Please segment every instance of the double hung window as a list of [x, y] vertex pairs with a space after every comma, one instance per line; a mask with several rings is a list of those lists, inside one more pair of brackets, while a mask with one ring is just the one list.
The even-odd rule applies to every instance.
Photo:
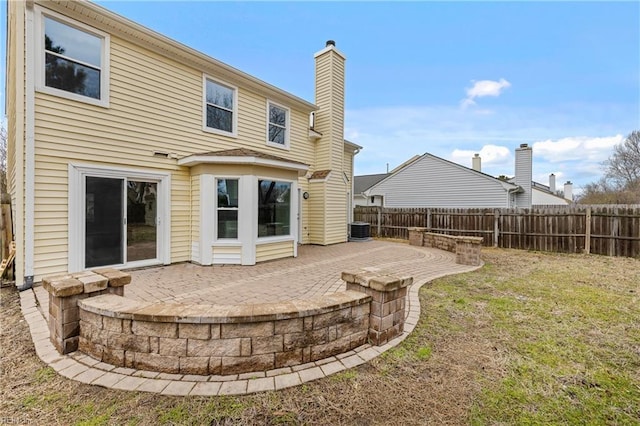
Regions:
[[207, 79], [205, 85], [205, 117], [206, 115], [205, 124], [208, 129], [231, 135], [235, 134], [236, 112], [236, 101], [237, 94], [235, 88]]
[[108, 101], [108, 36], [79, 23], [75, 24], [66, 18], [51, 16], [40, 12], [40, 31], [39, 35], [41, 46], [41, 74], [39, 78], [39, 86], [42, 90], [60, 96], [106, 106]]
[[217, 239], [238, 239], [238, 179], [217, 179]]
[[288, 148], [289, 146], [289, 110], [273, 103], [269, 102], [268, 105], [268, 120], [267, 143], [274, 146]]

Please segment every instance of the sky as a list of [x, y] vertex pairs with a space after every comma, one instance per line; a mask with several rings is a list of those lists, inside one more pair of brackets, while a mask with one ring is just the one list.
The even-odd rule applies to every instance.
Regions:
[[[347, 56], [345, 138], [364, 147], [355, 159], [355, 174], [385, 173], [417, 154], [429, 153], [470, 167], [474, 152], [482, 157], [482, 171], [492, 175], [514, 175], [514, 150], [523, 142], [533, 147], [533, 180], [547, 184], [549, 173], [555, 173], [559, 185], [568, 180], [574, 182], [574, 193], [604, 175], [602, 163], [610, 156], [614, 145], [622, 142], [631, 131], [640, 129], [640, 2], [318, 2], [108, 1], [96, 2], [117, 13], [313, 103], [314, 99], [314, 53], [324, 48], [326, 40], [335, 40], [337, 48]], [[2, 2], [1, 12], [6, 15], [6, 3]], [[0, 43], [4, 60], [5, 42]], [[2, 19], [2, 35], [7, 23]]]

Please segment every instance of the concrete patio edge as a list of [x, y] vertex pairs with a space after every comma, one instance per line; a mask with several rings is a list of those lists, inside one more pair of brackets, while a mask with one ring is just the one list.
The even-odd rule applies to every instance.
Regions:
[[[420, 317], [419, 291], [421, 287], [434, 279], [463, 272], [454, 271], [450, 273], [441, 273], [423, 282], [415, 282], [409, 288], [404, 333], [380, 347], [366, 344], [346, 353], [305, 364], [265, 371], [225, 376], [205, 376], [159, 373], [122, 367], [118, 368], [98, 361], [79, 352], [74, 352], [68, 355], [60, 355], [49, 339], [49, 329], [43, 312], [38, 307], [35, 293], [38, 287], [20, 293], [21, 310], [29, 327], [37, 355], [42, 361], [64, 377], [84, 383], [120, 390], [151, 392], [165, 395], [184, 396], [188, 395], [199, 396], [238, 395], [277, 390], [320, 379], [365, 363], [399, 344], [415, 329]], [[467, 271], [481, 269], [482, 264]]]

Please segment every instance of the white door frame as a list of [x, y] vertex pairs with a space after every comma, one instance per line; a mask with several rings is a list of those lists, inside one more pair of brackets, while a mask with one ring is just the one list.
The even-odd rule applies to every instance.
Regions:
[[171, 215], [170, 206], [171, 174], [167, 173], [152, 172], [143, 170], [84, 164], [76, 164], [70, 163], [68, 168], [69, 172], [68, 213], [68, 272], [79, 272], [85, 270], [85, 184], [87, 176], [131, 180], [138, 180], [158, 183], [157, 200], [158, 205], [157, 216], [157, 259], [137, 261], [118, 265], [108, 265], [117, 268], [147, 266], [157, 264], [170, 264], [170, 233]]

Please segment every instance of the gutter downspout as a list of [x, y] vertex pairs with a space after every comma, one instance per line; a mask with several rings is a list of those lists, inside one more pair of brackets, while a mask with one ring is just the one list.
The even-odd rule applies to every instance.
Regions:
[[34, 227], [35, 173], [35, 77], [34, 54], [35, 50], [34, 17], [33, 9], [28, 4], [25, 10], [25, 49], [26, 53], [25, 64], [25, 140], [24, 175], [24, 243], [24, 284], [16, 286], [20, 292], [32, 288], [34, 281]]
[[[517, 188], [507, 189], [507, 208], [512, 208], [511, 204], [511, 200], [510, 196], [512, 193], [516, 193], [520, 191], [522, 189], [519, 187], [515, 187]], [[514, 208], [518, 206], [513, 206]]]

